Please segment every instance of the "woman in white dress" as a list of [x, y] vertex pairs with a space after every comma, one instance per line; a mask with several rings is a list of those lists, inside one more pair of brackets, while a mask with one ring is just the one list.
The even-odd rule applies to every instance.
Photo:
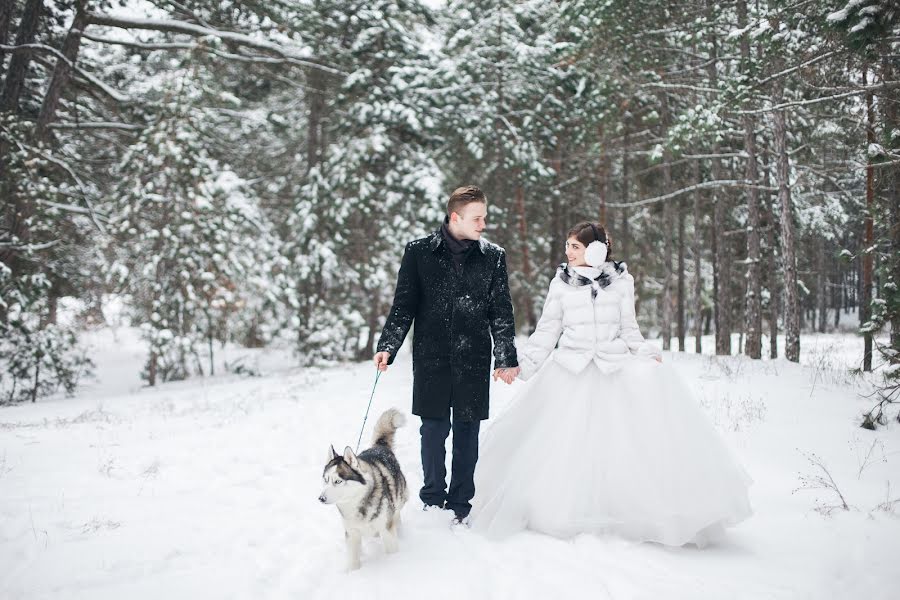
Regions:
[[566, 245], [567, 264], [560, 265], [550, 285], [538, 326], [519, 354], [520, 378], [527, 381], [507, 409], [486, 433], [476, 476], [477, 493], [472, 514], [472, 526], [492, 536], [504, 536], [526, 528], [564, 538], [583, 533], [614, 533], [631, 539], [675, 546], [691, 543], [701, 546], [720, 536], [725, 526], [739, 522], [751, 514], [747, 491], [750, 481], [676, 372], [662, 363], [659, 351], [643, 339], [634, 316], [634, 280], [622, 262], [609, 261], [609, 245], [605, 229], [592, 223], [579, 223], [568, 233]]

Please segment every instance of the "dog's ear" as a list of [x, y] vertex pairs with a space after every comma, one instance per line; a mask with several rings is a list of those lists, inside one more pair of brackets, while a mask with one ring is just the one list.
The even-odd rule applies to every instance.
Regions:
[[348, 446], [344, 449], [343, 459], [351, 468], [356, 469], [358, 468], [358, 461], [356, 456], [351, 448]]
[[326, 462], [326, 464], [330, 462], [335, 458], [339, 457], [340, 456], [335, 450], [332, 444], [329, 447], [328, 456]]

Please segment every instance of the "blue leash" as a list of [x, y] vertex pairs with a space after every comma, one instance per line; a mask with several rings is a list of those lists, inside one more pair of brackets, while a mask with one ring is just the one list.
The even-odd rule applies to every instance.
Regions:
[[378, 370], [376, 375], [375, 382], [373, 386], [372, 391], [368, 405], [365, 415], [363, 424], [360, 432], [356, 449], [356, 453], [360, 452], [359, 451], [359, 446], [361, 442], [361, 438], [363, 433], [368, 416], [371, 406], [374, 395], [375, 390], [382, 371]]

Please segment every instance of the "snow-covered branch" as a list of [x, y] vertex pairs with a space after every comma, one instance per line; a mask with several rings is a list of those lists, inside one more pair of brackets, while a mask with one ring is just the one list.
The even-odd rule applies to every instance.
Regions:
[[761, 114], [798, 106], [807, 106], [836, 100], [853, 96], [900, 88], [900, 81], [893, 81], [880, 84], [858, 88], [844, 93], [822, 97], [799, 101], [786, 102], [762, 109], [738, 111], [735, 113], [743, 115], [750, 115]]
[[683, 90], [694, 91], [704, 93], [712, 93], [716, 94], [720, 92], [720, 90], [706, 87], [684, 84], [670, 84], [659, 82], [652, 82], [643, 84], [639, 87], [660, 89], [679, 90]]
[[248, 35], [206, 27], [181, 21], [168, 19], [147, 19], [120, 17], [102, 13], [90, 13], [89, 19], [90, 24], [94, 25], [127, 29], [140, 29], [185, 34], [204, 37], [213, 37], [272, 53], [283, 58], [286, 62], [339, 75], [347, 75], [343, 71], [294, 52], [283, 46], [252, 37]]
[[773, 192], [779, 189], [771, 186], [762, 186], [746, 180], [715, 180], [700, 183], [683, 188], [670, 193], [637, 201], [625, 203], [610, 203], [606, 205], [611, 208], [625, 208], [643, 206], [667, 200], [695, 191], [703, 189], [740, 188], [753, 188]]
[[147, 51], [179, 51], [183, 50], [192, 51], [201, 49], [214, 55], [225, 59], [245, 62], [269, 64], [289, 64], [292, 60], [285, 58], [278, 58], [269, 56], [237, 54], [222, 51], [197, 42], [161, 42], [155, 43], [116, 39], [83, 33], [84, 38], [98, 43], [116, 45]]
[[65, 204], [44, 200], [39, 200], [39, 204], [49, 207], [68, 212], [87, 215], [91, 217], [96, 227], [97, 225], [102, 233], [106, 230], [99, 224], [99, 220], [105, 221], [109, 220], [104, 216], [98, 215], [91, 209], [71, 204]]
[[81, 37], [98, 43], [110, 45], [119, 45], [131, 48], [150, 51], [161, 50], [192, 50], [198, 47], [197, 43], [189, 42], [164, 42], [150, 43], [138, 41], [109, 38], [84, 32]]
[[53, 129], [112, 129], [128, 131], [140, 131], [144, 129], [143, 125], [113, 122], [83, 122], [79, 123], [54, 123], [49, 126]]
[[113, 88], [104, 83], [91, 74], [72, 63], [57, 49], [47, 45], [34, 43], [36, 44], [25, 44], [14, 46], [0, 45], [0, 50], [15, 52], [23, 52], [38, 51], [48, 53], [54, 55], [57, 59], [66, 62], [82, 78], [99, 89], [105, 94], [114, 100], [121, 103], [126, 103], [130, 101], [130, 98], [122, 94]]
[[16, 251], [25, 253], [29, 252], [46, 250], [60, 244], [60, 239], [56, 239], [47, 242], [39, 243], [20, 244], [16, 242], [5, 242], [7, 241], [0, 242], [0, 247], [12, 249]]
[[[43, 153], [39, 153], [43, 158], [56, 165], [68, 174], [71, 179], [78, 185], [81, 191], [81, 196], [87, 208], [75, 207], [80, 209], [72, 212], [81, 212], [90, 216], [92, 222], [99, 232], [104, 233], [105, 229], [100, 222], [101, 218], [94, 209], [91, 203], [84, 183], [71, 167], [64, 162], [52, 156]], [[48, 205], [53, 205], [57, 208], [64, 208], [69, 205], [56, 205], [57, 203], [47, 202]]]

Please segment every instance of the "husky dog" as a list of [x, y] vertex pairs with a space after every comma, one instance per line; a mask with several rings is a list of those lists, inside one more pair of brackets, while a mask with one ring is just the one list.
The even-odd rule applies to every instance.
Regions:
[[376, 423], [371, 447], [356, 455], [349, 446], [345, 448], [343, 455], [336, 453], [333, 446], [329, 448], [327, 461], [323, 474], [325, 487], [319, 498], [320, 502], [327, 504], [336, 504], [343, 519], [348, 552], [347, 570], [354, 570], [360, 567], [361, 540], [364, 535], [381, 536], [387, 553], [397, 552], [398, 546], [397, 536], [400, 525], [400, 512], [408, 499], [408, 492], [405, 478], [392, 449], [395, 430], [405, 424], [405, 415], [393, 408], [383, 413]]

